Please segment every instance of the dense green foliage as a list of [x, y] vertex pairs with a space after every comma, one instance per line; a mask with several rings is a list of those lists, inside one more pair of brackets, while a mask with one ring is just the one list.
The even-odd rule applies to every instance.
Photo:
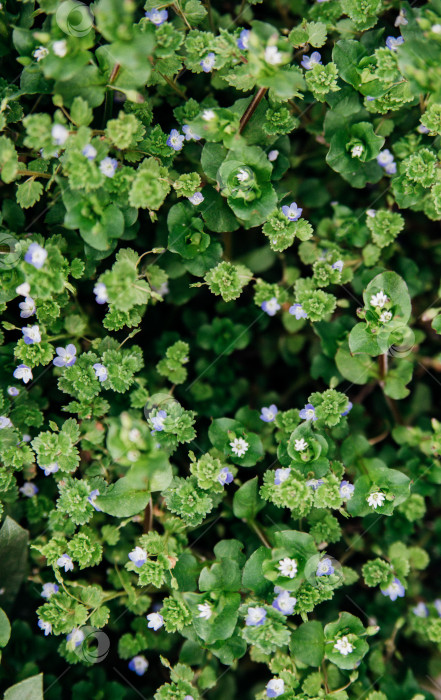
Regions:
[[220, 700], [280, 697], [284, 700], [428, 700], [440, 697], [441, 599], [439, 584], [441, 517], [440, 305], [441, 221], [441, 0], [425, 4], [383, 0], [244, 0], [241, 4], [224, 0], [98, 0], [89, 6], [72, 0], [7, 0], [0, 11], [1, 310], [0, 451], [0, 686], [7, 700], [93, 699]]

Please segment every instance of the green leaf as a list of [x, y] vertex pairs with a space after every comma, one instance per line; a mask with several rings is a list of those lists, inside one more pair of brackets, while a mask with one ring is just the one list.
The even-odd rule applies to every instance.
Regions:
[[3, 590], [2, 597], [2, 604], [7, 607], [14, 601], [26, 572], [27, 557], [28, 549], [28, 532], [7, 515], [0, 531], [0, 560], [2, 563], [0, 570], [0, 586]]
[[323, 659], [325, 650], [324, 641], [324, 633], [322, 625], [319, 621], [309, 621], [299, 626], [292, 634], [290, 648], [293, 655], [303, 663], [312, 666], [319, 667]]
[[30, 179], [17, 186], [16, 196], [17, 202], [23, 209], [31, 208], [40, 198], [43, 192], [43, 185], [37, 180]]
[[308, 43], [312, 46], [318, 48], [322, 46], [326, 43], [327, 34], [327, 30], [326, 25], [322, 22], [311, 22], [307, 24], [308, 39]]
[[93, 112], [86, 101], [80, 97], [75, 97], [72, 103], [71, 110], [71, 117], [74, 123], [80, 126], [88, 126], [92, 122], [93, 116]]
[[240, 589], [241, 577], [238, 563], [226, 557], [219, 562], [214, 564], [210, 567], [205, 567], [202, 571], [199, 578], [199, 589], [202, 591], [236, 591]]
[[254, 551], [246, 563], [243, 570], [242, 579], [243, 586], [253, 591], [256, 595], [263, 596], [269, 593], [273, 588], [273, 584], [264, 577], [262, 567], [264, 562], [271, 559], [271, 550], [263, 546]]
[[254, 519], [258, 512], [264, 507], [265, 503], [258, 495], [258, 478], [257, 476], [246, 482], [235, 492], [233, 500], [233, 512], [236, 517], [250, 520]]
[[358, 64], [362, 58], [366, 55], [366, 50], [360, 42], [353, 40], [340, 40], [334, 46], [332, 54], [332, 59], [337, 65], [340, 77], [355, 88], [359, 87], [361, 80], [360, 75], [357, 69]]
[[44, 700], [43, 695], [43, 673], [31, 677], [14, 685], [7, 689], [4, 695], [4, 700]]
[[0, 647], [5, 647], [9, 640], [11, 635], [11, 626], [8, 618], [5, 612], [0, 607]]
[[150, 497], [150, 492], [146, 490], [138, 490], [134, 488], [130, 478], [122, 477], [116, 482], [110, 485], [104, 494], [97, 497], [96, 502], [103, 512], [116, 517], [129, 517], [137, 514], [146, 507]]

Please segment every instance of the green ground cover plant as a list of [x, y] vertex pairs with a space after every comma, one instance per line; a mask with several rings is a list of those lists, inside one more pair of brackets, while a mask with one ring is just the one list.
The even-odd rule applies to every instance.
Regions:
[[265, 700], [434, 700], [441, 697], [441, 591], [439, 582], [441, 521], [441, 286], [441, 150], [441, 0], [408, 3], [395, 0], [174, 0], [99, 0], [89, 5], [73, 0], [6, 0], [0, 8], [0, 224], [0, 517], [0, 688], [6, 700], [137, 700]]

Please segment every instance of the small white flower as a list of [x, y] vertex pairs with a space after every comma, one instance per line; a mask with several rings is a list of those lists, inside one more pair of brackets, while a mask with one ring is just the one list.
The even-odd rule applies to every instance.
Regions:
[[347, 636], [343, 636], [342, 638], [337, 641], [334, 645], [334, 649], [335, 649], [340, 652], [343, 656], [347, 656], [349, 654], [354, 650], [354, 646], [349, 641]]
[[132, 428], [129, 432], [129, 433], [128, 437], [131, 442], [136, 442], [140, 439], [141, 435], [140, 430], [136, 428]]
[[374, 218], [376, 214], [376, 211], [373, 209], [368, 209], [366, 212], [367, 216], [371, 217], [369, 218]]
[[396, 27], [402, 25], [404, 26], [408, 24], [408, 21], [405, 16], [406, 14], [406, 10], [404, 9], [400, 9], [400, 11], [395, 20], [394, 25]]
[[284, 559], [280, 560], [277, 568], [280, 572], [282, 576], [292, 579], [296, 576], [298, 569], [298, 565], [296, 559], [293, 559], [286, 557]]
[[63, 57], [66, 55], [67, 51], [67, 44], [66, 40], [62, 39], [64, 40], [59, 40], [54, 42], [52, 47], [53, 49], [54, 54], [59, 57]]
[[370, 305], [377, 308], [382, 308], [386, 305], [385, 304], [389, 302], [389, 298], [385, 295], [383, 291], [381, 291], [376, 294], [372, 295], [370, 301]]
[[382, 506], [386, 498], [384, 493], [380, 491], [376, 492], [374, 492], [368, 495], [367, 499], [366, 499], [369, 506], [373, 507], [375, 509]]
[[271, 65], [279, 65], [283, 59], [282, 54], [278, 50], [276, 46], [269, 46], [266, 47], [264, 56], [267, 63]]
[[33, 52], [33, 56], [37, 61], [38, 62], [45, 58], [49, 53], [49, 51], [46, 47], [40, 46]]
[[431, 31], [436, 34], [441, 34], [441, 24], [435, 24], [431, 26]]
[[30, 286], [28, 282], [25, 282], [20, 285], [16, 287], [16, 293], [21, 296], [28, 297], [29, 297], [30, 293]]
[[387, 323], [391, 320], [393, 316], [391, 312], [386, 310], [381, 313], [379, 319], [381, 323]]
[[52, 139], [56, 145], [64, 145], [69, 135], [68, 129], [64, 126], [60, 124], [54, 124], [51, 131]]
[[234, 438], [232, 442], [229, 443], [233, 453], [238, 457], [242, 457], [248, 450], [249, 444], [245, 439], [241, 438]]
[[279, 154], [279, 151], [275, 149], [273, 150], [271, 150], [268, 154], [268, 160], [271, 162], [275, 161], [277, 158]]
[[215, 118], [215, 113], [213, 110], [209, 109], [205, 109], [202, 114], [202, 119], [205, 121], [210, 121]]
[[0, 416], [0, 429], [9, 428], [13, 427], [13, 425], [11, 421], [8, 417], [4, 416]]
[[308, 443], [303, 439], [305, 438], [295, 439], [295, 444], [294, 446], [296, 451], [301, 452], [302, 452], [307, 449], [308, 445]]
[[164, 624], [164, 620], [162, 615], [156, 612], [155, 612], [148, 614], [146, 617], [148, 621], [148, 627], [156, 631], [161, 628]]
[[207, 620], [211, 618], [213, 611], [211, 606], [210, 603], [205, 603], [201, 604], [198, 604], [199, 615], [197, 616], [200, 618]]
[[237, 180], [239, 180], [239, 182], [246, 182], [249, 178], [250, 176], [248, 172], [242, 168], [242, 169], [239, 170], [236, 176]]
[[361, 157], [361, 156], [363, 153], [364, 149], [362, 145], [356, 145], [351, 149], [351, 153], [352, 157]]

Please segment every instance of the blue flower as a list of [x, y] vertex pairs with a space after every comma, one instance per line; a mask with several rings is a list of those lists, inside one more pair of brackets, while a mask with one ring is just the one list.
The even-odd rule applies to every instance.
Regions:
[[244, 29], [243, 29], [240, 34], [239, 39], [237, 39], [237, 46], [242, 50], [247, 50], [249, 42], [250, 30]]
[[119, 162], [115, 159], [110, 157], [105, 157], [99, 164], [99, 168], [102, 174], [109, 178], [113, 178], [116, 171]]
[[78, 628], [74, 628], [67, 636], [66, 638], [69, 648], [75, 648], [79, 646], [84, 642], [85, 636], [83, 632]]
[[377, 155], [377, 163], [382, 167], [383, 167], [388, 174], [395, 174], [397, 170], [396, 164], [394, 161], [394, 157], [392, 153], [391, 153], [389, 149], [384, 149]]
[[342, 271], [344, 264], [342, 260], [338, 260], [331, 265], [332, 269], [335, 269], [339, 271], [339, 272], [343, 272]]
[[19, 389], [15, 387], [11, 386], [7, 389], [8, 396], [9, 395], [13, 397], [17, 396], [19, 393]]
[[26, 297], [24, 302], [19, 303], [19, 308], [21, 309], [20, 313], [20, 317], [24, 318], [28, 318], [35, 314], [36, 308], [35, 301], [30, 297]]
[[33, 497], [37, 494], [39, 489], [36, 485], [31, 482], [25, 482], [22, 487], [19, 488], [19, 491], [25, 496], [29, 498]]
[[132, 658], [128, 665], [129, 669], [134, 672], [139, 676], [144, 675], [149, 665], [147, 659], [143, 655], [139, 655]]
[[323, 558], [318, 564], [316, 572], [316, 576], [318, 577], [330, 575], [334, 573], [334, 568], [332, 565], [331, 559], [327, 558]]
[[233, 475], [229, 469], [228, 467], [224, 467], [219, 473], [217, 477], [218, 482], [223, 486], [226, 484], [230, 484], [233, 480]]
[[325, 483], [323, 479], [310, 479], [305, 482], [308, 487], [312, 488], [313, 491], [315, 491], [324, 483]]
[[434, 606], [437, 611], [439, 616], [441, 617], [441, 599], [436, 599], [434, 602]]
[[353, 497], [352, 496], [355, 489], [355, 486], [346, 480], [342, 480], [340, 483], [339, 490], [340, 495], [344, 500], [348, 500]]
[[180, 151], [183, 147], [184, 139], [185, 141], [185, 136], [179, 133], [178, 129], [172, 129], [166, 142], [169, 147], [176, 151]]
[[308, 318], [308, 314], [304, 310], [301, 304], [295, 303], [289, 308], [289, 312], [292, 316], [293, 314], [297, 320], [303, 319], [304, 318]]
[[16, 287], [16, 293], [21, 296], [26, 297], [30, 296], [30, 286], [28, 282], [24, 282]]
[[273, 607], [285, 615], [289, 615], [293, 614], [294, 608], [296, 604], [297, 600], [295, 597], [291, 597], [288, 591], [283, 590], [275, 599], [272, 604]]
[[42, 588], [41, 597], [46, 598], [44, 599], [49, 599], [51, 596], [59, 591], [59, 587], [57, 584], [50, 582], [43, 584]]
[[168, 18], [168, 14], [167, 10], [154, 9], [149, 11], [145, 12], [145, 17], [151, 21], [154, 25], [159, 26], [163, 24]]
[[403, 586], [398, 578], [394, 578], [392, 583], [385, 589], [380, 589], [382, 594], [387, 597], [389, 597], [391, 601], [395, 601], [399, 597], [405, 597], [405, 590]]
[[11, 421], [8, 417], [4, 416], [0, 416], [0, 429], [3, 429], [13, 427], [13, 425]]
[[90, 144], [86, 144], [82, 150], [82, 154], [90, 161], [94, 160], [97, 154], [97, 150]]
[[262, 302], [261, 307], [261, 309], [265, 312], [270, 316], [274, 316], [278, 310], [280, 310], [281, 306], [280, 305], [277, 301], [277, 297], [272, 297], [270, 300]]
[[402, 36], [396, 37], [389, 36], [386, 40], [386, 45], [390, 50], [395, 51], [397, 50], [398, 46], [402, 45], [404, 43], [404, 39]]
[[62, 367], [64, 366], [69, 367], [75, 364], [76, 360], [76, 347], [72, 344], [67, 344], [66, 348], [58, 347], [56, 348], [56, 352], [58, 356], [53, 360], [53, 364], [57, 367]]
[[164, 429], [164, 421], [167, 416], [167, 415], [166, 411], [162, 410], [160, 410], [156, 415], [150, 419], [154, 429], [152, 432], [153, 433], [157, 431], [163, 431]]
[[271, 162], [275, 161], [278, 157], [279, 155], [279, 151], [275, 149], [268, 152], [268, 160]]
[[38, 623], [39, 628], [43, 630], [45, 635], [46, 636], [52, 632], [52, 626], [50, 622], [44, 621], [40, 619]]
[[57, 559], [56, 564], [60, 567], [64, 567], [64, 571], [67, 572], [71, 570], [73, 570], [74, 567], [72, 558], [67, 554], [65, 553]]
[[46, 261], [47, 255], [47, 250], [46, 250], [36, 243], [31, 243], [25, 254], [25, 261], [34, 266], [37, 270], [41, 269]]
[[278, 412], [278, 407], [274, 404], [273, 404], [268, 407], [262, 407], [260, 417], [261, 420], [268, 423], [269, 422], [273, 422]]
[[289, 206], [286, 205], [282, 206], [282, 213], [291, 221], [297, 221], [301, 216], [303, 210], [297, 206], [296, 202], [292, 202]]
[[134, 563], [136, 567], [140, 567], [147, 562], [147, 554], [146, 550], [142, 549], [142, 548], [138, 546], [130, 552], [128, 556], [130, 560]]
[[201, 139], [201, 136], [197, 134], [197, 133], [193, 131], [192, 127], [186, 124], [185, 123], [182, 127], [182, 131], [184, 132], [185, 136], [185, 140], [190, 141], [188, 140], [192, 140], [197, 141]]
[[102, 304], [106, 303], [108, 299], [108, 295], [106, 285], [103, 283], [98, 283], [94, 286], [93, 291], [96, 296], [96, 301], [98, 304]]
[[268, 698], [276, 698], [285, 693], [285, 685], [283, 680], [279, 678], [273, 678], [267, 683], [266, 688], [266, 694]]
[[347, 407], [344, 412], [341, 413], [341, 416], [345, 416], [348, 415], [351, 410], [352, 410], [353, 406], [352, 402], [348, 401], [348, 403]]
[[275, 485], [279, 485], [285, 482], [289, 477], [291, 470], [291, 468], [287, 467], [283, 468], [279, 468], [275, 470], [275, 474], [274, 483]]
[[428, 617], [429, 613], [429, 611], [427, 607], [424, 603], [425, 602], [419, 602], [412, 610], [413, 613], [418, 617], [423, 618]]
[[200, 204], [204, 201], [204, 198], [201, 192], [197, 191], [199, 192], [196, 192], [190, 197], [188, 199], [192, 204], [196, 206]]
[[257, 607], [249, 607], [247, 611], [247, 615], [244, 623], [248, 626], [259, 626], [264, 624], [266, 618], [267, 612], [265, 608], [256, 606]]
[[107, 380], [108, 374], [107, 368], [102, 364], [100, 363], [95, 363], [93, 366], [95, 373], [96, 378], [101, 382], [103, 382]]
[[93, 507], [96, 511], [101, 512], [102, 512], [102, 509], [95, 503], [96, 499], [100, 494], [100, 493], [98, 489], [93, 489], [90, 493], [87, 499], [88, 501]]
[[59, 470], [59, 466], [57, 462], [53, 462], [48, 465], [44, 466], [40, 465], [39, 466], [44, 472], [45, 476], [48, 476], [55, 473]]
[[41, 336], [38, 324], [33, 326], [23, 327], [22, 330], [23, 335], [25, 344], [29, 345], [32, 344], [41, 342]]
[[310, 420], [314, 421], [318, 419], [316, 415], [314, 406], [309, 403], [305, 405], [305, 406], [299, 413], [299, 417], [303, 420]]
[[215, 63], [215, 55], [213, 52], [209, 52], [200, 62], [200, 66], [202, 67], [203, 71], [207, 73], [212, 71], [214, 67]]
[[22, 379], [26, 385], [33, 377], [31, 368], [24, 364], [20, 364], [14, 371], [13, 374], [14, 378], [18, 379]]
[[322, 64], [321, 58], [321, 54], [317, 51], [314, 51], [311, 55], [310, 57], [305, 55], [302, 60], [301, 64], [303, 68], [304, 66], [305, 70], [311, 70], [315, 64]]

